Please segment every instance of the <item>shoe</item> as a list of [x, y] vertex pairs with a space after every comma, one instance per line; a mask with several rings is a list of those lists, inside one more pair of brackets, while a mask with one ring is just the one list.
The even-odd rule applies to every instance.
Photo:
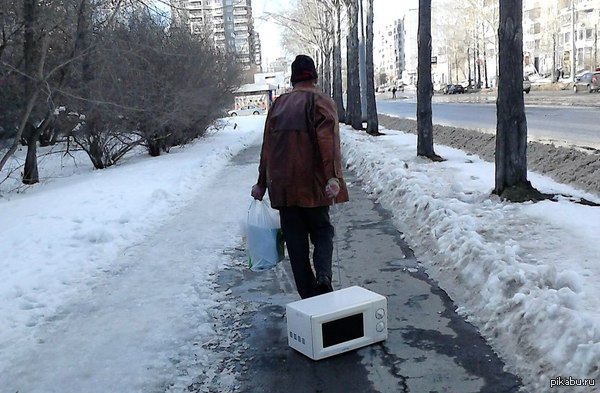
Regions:
[[321, 274], [317, 276], [316, 283], [316, 289], [318, 294], [322, 294], [326, 293], [333, 292], [333, 288], [331, 283], [331, 279], [326, 275], [325, 274]]

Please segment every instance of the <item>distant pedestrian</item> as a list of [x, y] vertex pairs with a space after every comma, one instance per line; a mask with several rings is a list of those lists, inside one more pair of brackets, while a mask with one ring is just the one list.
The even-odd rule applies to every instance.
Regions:
[[[272, 207], [279, 210], [282, 228], [298, 293], [303, 299], [332, 291], [332, 261], [334, 229], [330, 221], [329, 205], [348, 201], [348, 192], [342, 173], [338, 116], [335, 104], [332, 99], [316, 90], [317, 74], [313, 59], [299, 54], [291, 65], [293, 91], [280, 96], [269, 110], [265, 124], [260, 160], [258, 182], [252, 187], [251, 196], [261, 201], [267, 189]], [[314, 245], [311, 266], [309, 241]]]
[[396, 95], [397, 89], [395, 86], [392, 89], [392, 98], [395, 99], [396, 99]]

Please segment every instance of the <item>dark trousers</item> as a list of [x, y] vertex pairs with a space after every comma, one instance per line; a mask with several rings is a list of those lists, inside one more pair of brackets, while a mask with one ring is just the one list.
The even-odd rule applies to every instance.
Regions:
[[[326, 274], [331, 280], [332, 274], [332, 259], [334, 228], [330, 222], [328, 206], [311, 208], [294, 207], [279, 208], [282, 229], [298, 292], [302, 299], [317, 295], [315, 275]], [[314, 273], [311, 265], [309, 240], [314, 245], [313, 258]]]

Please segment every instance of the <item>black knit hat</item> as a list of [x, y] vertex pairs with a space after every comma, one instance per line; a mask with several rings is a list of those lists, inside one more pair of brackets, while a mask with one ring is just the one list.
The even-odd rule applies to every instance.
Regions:
[[291, 78], [291, 82], [292, 86], [299, 82], [310, 80], [315, 80], [318, 78], [314, 62], [309, 56], [303, 55], [297, 55], [291, 66], [292, 73]]

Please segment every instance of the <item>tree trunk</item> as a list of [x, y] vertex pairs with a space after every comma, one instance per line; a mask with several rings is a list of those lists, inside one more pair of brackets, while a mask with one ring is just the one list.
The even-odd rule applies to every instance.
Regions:
[[331, 50], [329, 49], [323, 53], [323, 62], [324, 60], [323, 69], [323, 91], [327, 96], [331, 96]]
[[333, 48], [333, 59], [334, 63], [333, 70], [333, 98], [337, 106], [338, 118], [340, 122], [345, 122], [346, 115], [343, 100], [342, 73], [341, 46], [341, 15], [342, 11], [341, 2], [339, 1], [335, 4], [336, 8], [336, 20], [335, 29], [336, 29]]
[[497, 110], [496, 148], [495, 161], [495, 186], [494, 193], [512, 200], [513, 191], [525, 192], [534, 191], [527, 179], [527, 161], [526, 157], [527, 139], [527, 127], [522, 86], [523, 80], [523, 42], [522, 19], [522, 0], [500, 0], [500, 17], [498, 33], [499, 41], [499, 82], [498, 87]]
[[321, 92], [325, 92], [326, 87], [325, 86], [324, 65], [324, 54], [322, 49], [317, 49], [316, 51], [316, 55], [315, 59], [317, 63], [317, 69], [318, 75], [320, 75], [319, 79], [319, 83], [321, 87]]
[[[36, 64], [40, 63], [38, 45], [35, 32], [38, 22], [38, 7], [37, 0], [24, 0], [23, 5], [24, 35], [23, 48], [25, 97], [37, 97], [36, 74]], [[39, 136], [32, 124], [27, 120], [24, 128], [27, 142], [27, 151], [22, 180], [23, 184], [34, 184], [39, 182], [39, 175], [37, 163], [37, 139]]]
[[[22, 179], [22, 183], [30, 185], [35, 184], [39, 182], [39, 172], [37, 162], [37, 142], [40, 135], [40, 131], [36, 129], [31, 129], [27, 141], [27, 150], [26, 159], [24, 165], [23, 175]], [[30, 125], [30, 127], [34, 127]]]
[[467, 50], [467, 54], [468, 72], [468, 87], [471, 87], [471, 63], [470, 58], [471, 60], [470, 53], [470, 49], [468, 46]]
[[348, 19], [347, 56], [347, 99], [346, 124], [350, 124], [353, 128], [358, 130], [362, 129], [362, 119], [359, 72], [359, 53], [358, 18], [358, 0], [350, 0], [347, 2], [348, 8]]
[[441, 158], [434, 153], [433, 139], [432, 112], [432, 96], [433, 88], [431, 76], [431, 44], [432, 40], [431, 35], [431, 0], [419, 0], [418, 45], [418, 69], [417, 92], [417, 155], [427, 157], [431, 159], [437, 160]]
[[556, 33], [553, 33], [552, 39], [553, 41], [553, 51], [552, 72], [552, 83], [557, 83], [559, 78], [558, 74], [559, 74], [556, 63], [557, 51]]
[[81, 77], [82, 89], [81, 96], [83, 97], [82, 112], [88, 115], [89, 105], [88, 100], [90, 96], [89, 85], [93, 78], [91, 63], [90, 54], [87, 52], [90, 46], [91, 24], [92, 11], [90, 4], [90, 0], [80, 0], [80, 5], [77, 23], [77, 30], [74, 51], [76, 57], [81, 57]]
[[368, 0], [368, 4], [366, 30], [366, 85], [367, 107], [367, 133], [374, 135], [379, 135], [378, 119], [374, 83], [373, 45], [374, 36], [373, 25], [374, 14], [373, 11], [373, 6], [374, 0]]

